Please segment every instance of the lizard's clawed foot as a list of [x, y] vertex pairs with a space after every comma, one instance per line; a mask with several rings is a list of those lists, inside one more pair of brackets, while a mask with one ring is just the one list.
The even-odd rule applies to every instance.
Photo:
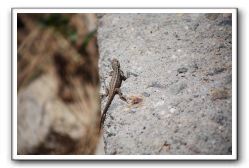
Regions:
[[120, 95], [120, 99], [126, 102], [127, 104], [128, 102], [126, 97], [122, 95], [121, 97]]
[[119, 88], [116, 88], [116, 92], [117, 92], [121, 100], [122, 100], [128, 103], [127, 98], [124, 96]]

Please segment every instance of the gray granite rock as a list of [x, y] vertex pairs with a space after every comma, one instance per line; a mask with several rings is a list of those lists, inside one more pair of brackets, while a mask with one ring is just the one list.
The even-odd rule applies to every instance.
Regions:
[[[107, 84], [110, 79], [108, 75], [111, 70], [110, 61], [114, 57], [120, 60], [122, 70], [126, 73], [133, 74], [123, 84], [121, 89], [131, 102], [134, 97], [139, 97], [143, 101], [137, 104], [126, 103], [115, 97], [107, 113], [103, 135], [106, 154], [231, 154], [232, 150], [232, 125], [231, 72], [232, 63], [231, 28], [231, 17], [220, 14], [104, 14], [99, 18], [98, 39], [100, 54], [99, 68], [102, 79], [102, 91], [104, 87], [104, 80]], [[106, 99], [102, 100], [102, 109], [106, 103]]]

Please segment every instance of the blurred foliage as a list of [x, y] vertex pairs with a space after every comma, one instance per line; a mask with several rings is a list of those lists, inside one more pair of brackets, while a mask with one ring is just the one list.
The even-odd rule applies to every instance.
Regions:
[[80, 76], [84, 76], [84, 79], [91, 79], [91, 77], [96, 75], [97, 69], [90, 71], [93, 61], [92, 59], [98, 58], [98, 51], [96, 33], [96, 16], [89, 14], [63, 13], [30, 13], [28, 14], [18, 14], [17, 18], [18, 38], [18, 89], [23, 86], [25, 86], [42, 74], [48, 72], [50, 68], [55, 68], [53, 59], [56, 53], [58, 53], [68, 60], [68, 71], [72, 72], [75, 71], [79, 71], [78, 67], [82, 67]]
[[41, 17], [38, 21], [43, 27], [49, 27], [49, 26], [54, 28], [59, 32], [66, 37], [74, 44], [76, 43], [77, 37], [77, 33], [76, 29], [69, 24], [70, 20], [70, 19], [69, 15], [65, 15], [58, 13], [52, 13], [45, 17]]
[[[95, 14], [81, 13], [17, 13], [17, 90], [21, 100], [20, 107], [24, 107], [19, 109], [22, 115], [19, 118], [20, 127], [18, 135], [23, 135], [23, 145], [22, 150], [18, 153], [27, 154], [94, 154], [99, 134], [98, 130], [100, 117], [100, 105], [98, 93], [99, 80], [98, 67], [98, 52], [96, 32], [97, 19]], [[26, 122], [29, 125], [33, 123], [33, 117], [39, 117], [42, 116], [40, 120], [45, 122], [50, 125], [35, 123], [35, 130], [46, 130], [44, 134], [38, 139], [30, 140], [30, 138], [39, 135], [39, 131], [31, 131], [25, 127]], [[71, 131], [74, 126], [73, 131], [84, 130], [88, 132], [81, 131], [76, 138], [72, 136]], [[64, 123], [54, 124], [49, 121], [60, 121], [61, 117], [66, 119]], [[46, 114], [54, 113], [45, 118], [38, 113], [46, 111]], [[22, 103], [27, 102], [36, 103], [35, 107], [29, 108], [25, 108], [31, 103]], [[31, 110], [37, 112], [37, 116], [29, 116]], [[51, 108], [47, 108], [48, 101]], [[72, 124], [72, 117], [76, 120]], [[68, 116], [71, 116], [67, 122]], [[66, 131], [61, 132], [62, 129]]]
[[97, 31], [96, 28], [95, 30], [87, 34], [83, 41], [83, 42], [79, 49], [80, 52], [84, 52], [91, 39], [96, 35]]

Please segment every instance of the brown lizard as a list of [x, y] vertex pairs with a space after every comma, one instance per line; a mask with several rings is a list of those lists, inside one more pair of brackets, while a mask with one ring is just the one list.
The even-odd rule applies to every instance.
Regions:
[[110, 74], [112, 77], [109, 86], [109, 90], [107, 87], [106, 90], [106, 94], [108, 97], [108, 99], [102, 114], [100, 125], [99, 131], [100, 129], [101, 131], [102, 126], [104, 123], [107, 111], [111, 104], [111, 103], [117, 93], [119, 95], [120, 99], [127, 102], [126, 98], [122, 95], [120, 88], [123, 80], [124, 82], [127, 78], [124, 75], [123, 71], [120, 68], [120, 64], [118, 60], [117, 59], [113, 59], [112, 62], [112, 66], [113, 72], [112, 70]]

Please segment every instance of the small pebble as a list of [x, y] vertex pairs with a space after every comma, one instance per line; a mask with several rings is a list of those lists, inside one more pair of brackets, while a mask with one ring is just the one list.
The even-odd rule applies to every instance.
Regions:
[[149, 85], [148, 84], [147, 88], [151, 87], [158, 88], [165, 88], [165, 86], [161, 84], [156, 81], [154, 81]]
[[213, 101], [219, 99], [228, 99], [230, 97], [229, 93], [227, 89], [215, 89], [211, 90], [211, 95], [210, 93], [211, 97], [211, 98]]
[[171, 108], [170, 111], [170, 113], [175, 113], [176, 109], [175, 108]]
[[184, 67], [182, 68], [177, 69], [177, 72], [180, 73], [184, 73], [188, 71], [188, 69]]
[[135, 109], [131, 109], [131, 112], [134, 113], [137, 111]]
[[200, 23], [195, 23], [192, 28], [193, 32], [194, 31], [198, 28], [199, 24]]
[[151, 95], [149, 93], [145, 92], [143, 92], [142, 95], [146, 97], [149, 97]]

